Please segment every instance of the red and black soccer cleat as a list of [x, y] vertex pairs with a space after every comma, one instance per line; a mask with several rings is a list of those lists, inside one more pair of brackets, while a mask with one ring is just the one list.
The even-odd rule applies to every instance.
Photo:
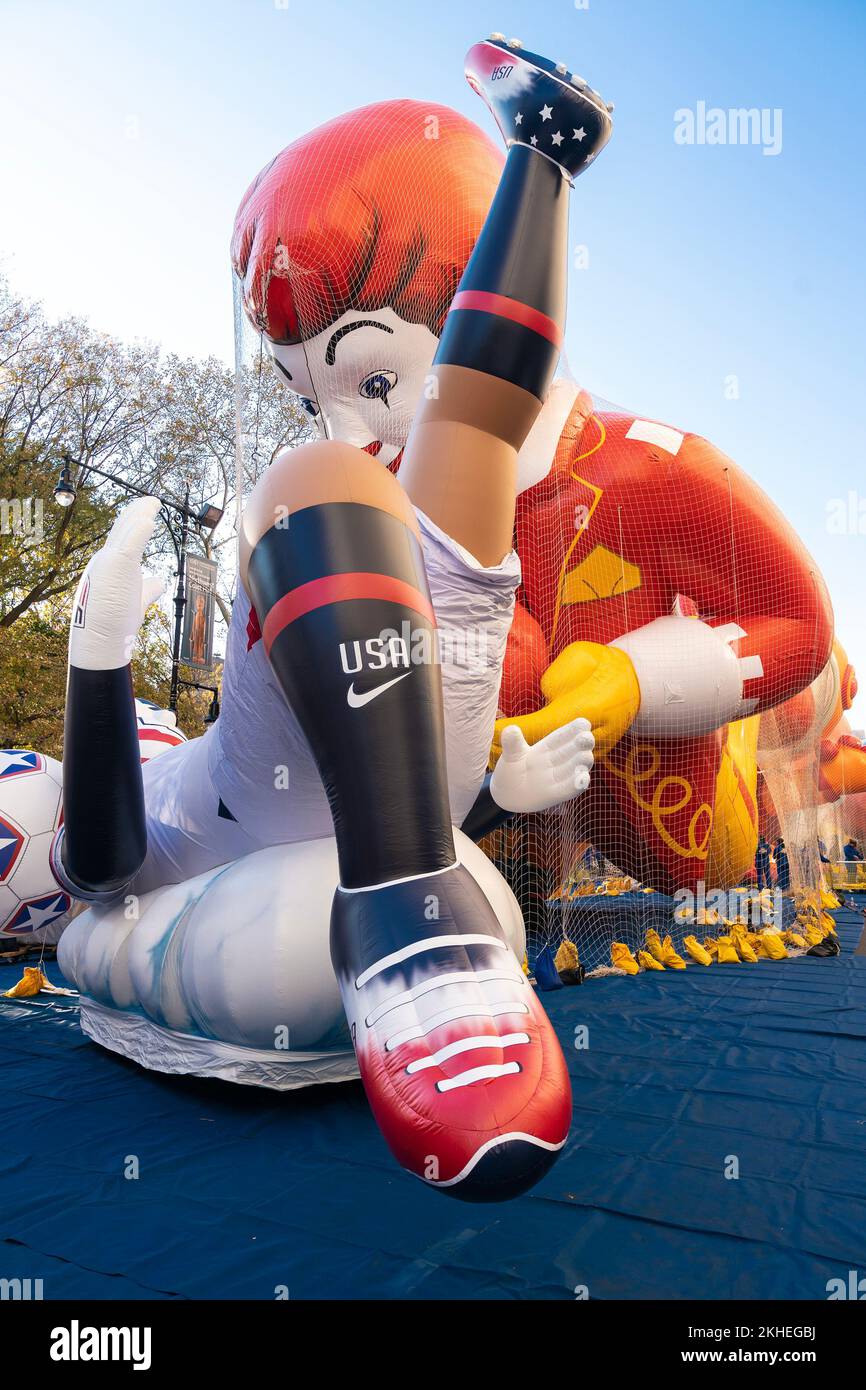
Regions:
[[458, 864], [434, 874], [370, 889], [337, 891], [332, 912], [331, 951], [366, 1093], [382, 1133], [400, 1164], [435, 1187], [467, 1201], [507, 1200], [529, 1188], [550, 1168], [567, 1137], [571, 1116], [571, 1093], [565, 1062], [552, 1026], [507, 941], [485, 894], [465, 867]]

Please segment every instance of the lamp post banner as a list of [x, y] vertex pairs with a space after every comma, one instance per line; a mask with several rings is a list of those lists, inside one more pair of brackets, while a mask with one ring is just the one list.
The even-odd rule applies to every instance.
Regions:
[[201, 557], [187, 556], [186, 595], [180, 660], [182, 664], [200, 671], [210, 671], [214, 665], [213, 644], [217, 566], [215, 561]]

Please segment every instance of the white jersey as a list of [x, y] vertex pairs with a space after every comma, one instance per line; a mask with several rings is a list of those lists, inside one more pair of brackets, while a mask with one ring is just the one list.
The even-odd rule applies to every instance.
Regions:
[[[248, 598], [240, 585], [229, 630], [219, 721], [202, 737], [169, 752], [143, 768], [148, 828], [148, 856], [133, 886], [139, 892], [182, 880], [266, 846], [320, 838], [334, 833], [327, 799], [308, 743], [270, 667]], [[437, 620], [442, 675], [449, 791], [453, 824], [460, 826], [476, 798], [485, 775], [496, 715], [503, 660], [520, 576], [519, 557], [511, 551], [498, 566], [485, 568], [416, 508], [430, 591]]]

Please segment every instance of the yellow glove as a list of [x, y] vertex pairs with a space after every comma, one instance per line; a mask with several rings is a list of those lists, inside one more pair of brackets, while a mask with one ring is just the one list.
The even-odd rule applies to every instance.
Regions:
[[635, 975], [639, 973], [639, 966], [630, 949], [625, 943], [613, 942], [611, 946], [611, 960], [614, 967], [622, 970], [629, 975]]
[[709, 951], [697, 941], [696, 937], [692, 935], [684, 937], [683, 945], [693, 960], [705, 966], [710, 966], [712, 963], [712, 957]]
[[595, 754], [597, 758], [609, 752], [629, 728], [640, 707], [640, 688], [631, 659], [620, 649], [590, 642], [576, 642], [569, 645], [552, 663], [539, 683], [546, 702], [543, 708], [528, 715], [496, 721], [490, 766], [494, 766], [501, 753], [502, 728], [513, 724], [520, 727], [528, 743], [533, 744], [579, 717], [590, 719], [595, 740]]

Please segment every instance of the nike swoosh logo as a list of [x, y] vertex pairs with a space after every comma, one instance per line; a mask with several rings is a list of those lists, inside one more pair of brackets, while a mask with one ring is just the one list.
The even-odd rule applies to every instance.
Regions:
[[351, 708], [360, 708], [367, 704], [382, 693], [412, 674], [411, 670], [398, 676], [382, 685], [362, 694], [356, 693], [354, 689], [354, 682], [350, 686], [347, 693], [347, 702]]

